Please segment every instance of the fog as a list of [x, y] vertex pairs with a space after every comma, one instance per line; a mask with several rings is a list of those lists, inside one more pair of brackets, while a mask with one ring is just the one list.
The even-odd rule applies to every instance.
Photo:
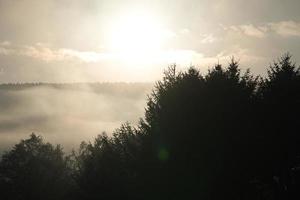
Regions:
[[110, 134], [123, 123], [127, 121], [135, 125], [143, 115], [147, 97], [151, 90], [153, 84], [147, 83], [106, 83], [78, 84], [32, 84], [0, 85], [0, 151], [6, 150], [21, 139], [26, 137], [33, 132], [42, 136], [48, 141], [55, 144], [62, 144], [67, 151], [77, 147], [81, 141], [88, 141], [104, 131]]

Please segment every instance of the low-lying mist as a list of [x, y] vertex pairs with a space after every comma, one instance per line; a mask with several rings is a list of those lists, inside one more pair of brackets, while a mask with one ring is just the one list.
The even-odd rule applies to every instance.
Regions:
[[147, 95], [151, 90], [153, 84], [147, 83], [78, 83], [74, 84], [9, 84], [0, 86], [0, 152], [7, 149], [20, 140], [27, 137], [32, 132], [41, 135], [49, 142], [63, 145], [66, 151], [70, 150], [77, 147], [81, 141], [88, 141], [104, 131], [109, 134], [123, 123], [127, 121], [133, 124], [137, 123], [139, 118], [143, 116]]

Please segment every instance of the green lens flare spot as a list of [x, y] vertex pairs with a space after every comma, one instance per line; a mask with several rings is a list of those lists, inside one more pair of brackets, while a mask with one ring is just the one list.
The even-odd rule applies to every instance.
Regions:
[[164, 161], [168, 160], [169, 156], [169, 152], [165, 149], [160, 149], [158, 153], [158, 156], [159, 160]]

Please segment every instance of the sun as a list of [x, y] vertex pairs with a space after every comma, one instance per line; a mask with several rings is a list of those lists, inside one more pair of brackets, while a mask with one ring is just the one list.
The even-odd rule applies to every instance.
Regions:
[[166, 34], [164, 30], [157, 17], [148, 14], [144, 12], [130, 12], [132, 13], [122, 15], [116, 20], [112, 24], [109, 39], [109, 46], [111, 50], [126, 54], [135, 53], [133, 54], [149, 53], [160, 50], [162, 48], [163, 44]]
[[128, 11], [113, 17], [110, 23], [106, 38], [106, 48], [111, 54], [114, 61], [118, 64], [122, 64], [123, 68], [129, 71], [132, 71], [137, 69], [148, 70], [154, 69], [164, 64], [168, 64], [184, 60], [190, 59], [190, 52], [174, 50], [170, 48], [170, 44], [175, 41], [177, 37], [176, 33], [169, 28], [164, 18], [157, 14], [148, 12], [146, 10], [132, 11]]

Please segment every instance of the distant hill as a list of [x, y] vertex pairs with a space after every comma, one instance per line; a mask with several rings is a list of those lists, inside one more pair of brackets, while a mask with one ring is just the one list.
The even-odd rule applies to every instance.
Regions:
[[86, 90], [88, 89], [98, 93], [115, 93], [119, 95], [122, 94], [138, 94], [138, 95], [143, 93], [143, 91], [151, 89], [153, 85], [153, 83], [148, 83], [134, 82], [130, 83], [124, 82], [94, 82], [92, 83], [12, 83], [0, 84], [0, 90], [20, 90], [36, 88], [41, 87], [46, 87], [55, 89], [72, 90]]

